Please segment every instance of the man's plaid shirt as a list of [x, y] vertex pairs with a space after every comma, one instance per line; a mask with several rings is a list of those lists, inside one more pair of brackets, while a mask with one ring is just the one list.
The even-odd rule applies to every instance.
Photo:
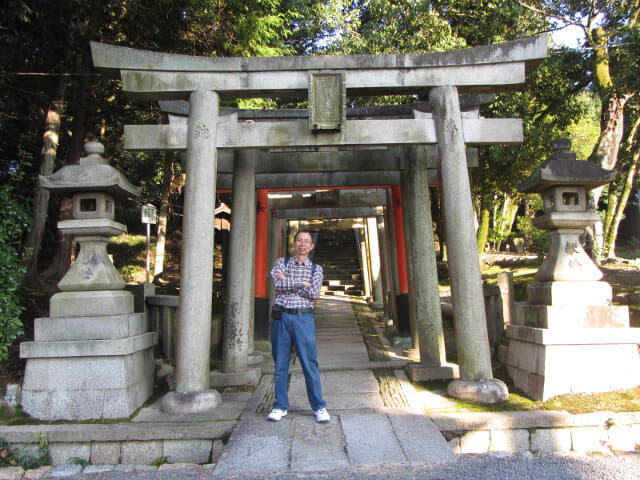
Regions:
[[[299, 265], [296, 256], [290, 258], [286, 266], [284, 262], [284, 258], [279, 258], [270, 272], [274, 282], [274, 287], [277, 294], [275, 303], [287, 308], [313, 308], [313, 300], [318, 299], [323, 279], [323, 271], [321, 266], [316, 265], [315, 273], [312, 274], [312, 262], [307, 258]], [[275, 274], [279, 271], [284, 272], [286, 276], [284, 279]], [[303, 281], [311, 282], [309, 286], [302, 286]]]

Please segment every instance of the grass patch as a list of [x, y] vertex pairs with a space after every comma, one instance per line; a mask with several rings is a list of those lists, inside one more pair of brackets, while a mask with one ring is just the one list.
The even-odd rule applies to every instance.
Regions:
[[[532, 400], [526, 397], [511, 387], [508, 400], [502, 403], [487, 405], [461, 401], [453, 398], [448, 397], [461, 411], [474, 412], [540, 411], [565, 411], [572, 414], [583, 414], [601, 411], [619, 412], [635, 412], [640, 411], [640, 387], [631, 389], [593, 394], [569, 394], [553, 397], [545, 402]], [[431, 382], [421, 382], [414, 384], [417, 391], [422, 389], [441, 394], [445, 393], [449, 381], [435, 381]]]

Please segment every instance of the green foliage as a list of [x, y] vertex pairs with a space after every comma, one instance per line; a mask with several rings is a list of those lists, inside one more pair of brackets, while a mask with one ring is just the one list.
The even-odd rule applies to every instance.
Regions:
[[150, 466], [160, 467], [161, 466], [168, 463], [168, 458], [165, 456], [161, 456], [157, 458], [152, 462], [151, 461]]
[[516, 219], [516, 227], [519, 233], [524, 239], [525, 250], [542, 255], [548, 251], [551, 244], [551, 240], [547, 231], [539, 229], [533, 226], [531, 222], [537, 211], [541, 211], [543, 207], [542, 200], [539, 195], [530, 195], [527, 200], [529, 209], [534, 215], [525, 215], [521, 216]]
[[0, 186], [0, 203], [3, 207], [0, 211], [0, 249], [3, 253], [0, 257], [0, 283], [4, 286], [0, 291], [0, 361], [6, 360], [8, 356], [8, 348], [18, 336], [23, 333], [20, 316], [24, 309], [20, 304], [17, 292], [25, 269], [20, 263], [19, 249], [21, 234], [28, 226], [29, 221], [26, 208], [14, 195], [14, 187], [11, 183]]
[[353, 21], [352, 29], [342, 32], [342, 37], [336, 41], [333, 50], [348, 54], [413, 53], [442, 51], [465, 47], [464, 40], [453, 35], [448, 22], [432, 9], [428, 2], [417, 2], [413, 0], [401, 0], [397, 1], [381, 0], [370, 0], [357, 3], [357, 7], [353, 11], [358, 13], [359, 18]]
[[3, 439], [0, 439], [0, 466], [17, 466], [21, 467], [25, 470], [32, 469], [36, 469], [43, 466], [52, 464], [47, 436], [42, 433], [38, 435], [38, 447], [36, 456], [25, 454], [19, 454], [12, 449], [10, 444]]

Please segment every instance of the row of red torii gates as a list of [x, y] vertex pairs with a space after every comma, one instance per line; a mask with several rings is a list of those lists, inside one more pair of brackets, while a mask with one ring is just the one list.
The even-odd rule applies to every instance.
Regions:
[[[255, 201], [268, 206], [268, 190], [391, 186], [396, 240], [398, 293], [406, 293], [411, 307], [411, 331], [415, 333], [421, 360], [409, 369], [415, 379], [455, 374], [455, 369], [445, 358], [429, 195], [429, 163], [434, 167], [440, 185], [446, 232], [460, 378], [449, 383], [451, 395], [489, 403], [506, 399], [506, 385], [493, 379], [475, 234], [466, 149], [473, 145], [523, 142], [522, 124], [519, 119], [481, 119], [477, 102], [464, 95], [505, 91], [524, 83], [526, 71], [546, 56], [547, 40], [545, 36], [446, 53], [381, 55], [254, 58], [203, 58], [144, 51], [92, 43], [93, 64], [99, 71], [120, 77], [124, 91], [137, 100], [183, 102], [163, 105], [165, 109], [183, 109], [183, 116], [172, 114], [168, 125], [125, 126], [125, 150], [185, 150], [186, 182], [175, 390], [163, 398], [163, 409], [181, 413], [211, 409], [221, 400], [211, 386], [209, 362], [215, 190], [232, 187], [233, 204], [221, 377], [232, 378], [247, 372], [251, 341], [253, 288], [256, 297], [266, 299], [268, 211], [259, 212], [255, 223]], [[219, 108], [220, 99], [308, 95], [309, 109], [290, 111], [231, 111]], [[364, 110], [347, 109], [347, 96], [408, 94], [429, 98], [427, 107], [405, 106]], [[405, 247], [403, 221], [410, 238]], [[269, 309], [256, 308], [257, 319]]]

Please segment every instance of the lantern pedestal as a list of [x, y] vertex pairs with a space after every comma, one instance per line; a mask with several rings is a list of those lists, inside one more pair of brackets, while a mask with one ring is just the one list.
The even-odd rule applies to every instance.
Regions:
[[23, 342], [20, 346], [20, 357], [27, 359], [21, 401], [23, 410], [34, 417], [45, 420], [79, 420], [129, 417], [152, 395], [154, 366], [152, 353], [156, 340], [156, 332], [149, 332], [144, 313], [134, 313], [134, 296], [124, 289], [125, 283], [108, 257], [106, 247], [110, 237], [125, 232], [127, 227], [114, 221], [114, 196], [136, 196], [140, 190], [131, 185], [101, 157], [105, 147], [95, 142], [85, 145], [88, 156], [81, 159], [80, 164], [67, 166], [48, 177], [40, 177], [43, 188], [73, 195], [73, 219], [59, 222], [58, 227], [67, 235], [74, 237], [80, 245], [80, 252], [73, 265], [58, 285], [61, 291], [50, 298], [50, 317], [35, 319], [33, 342]]
[[570, 393], [594, 393], [635, 387], [640, 384], [640, 357], [637, 346], [640, 342], [640, 329], [630, 328], [628, 306], [612, 306], [612, 289], [608, 283], [601, 281], [602, 273], [583, 250], [579, 238], [585, 228], [600, 218], [597, 214], [587, 210], [587, 190], [610, 182], [614, 175], [591, 163], [577, 161], [568, 149], [571, 144], [561, 139], [554, 144], [555, 151], [550, 160], [519, 187], [519, 191], [541, 193], [545, 207], [544, 215], [535, 218], [533, 224], [539, 228], [549, 230], [552, 242], [548, 255], [535, 276], [537, 282], [527, 287], [528, 302], [516, 304], [513, 324], [507, 327], [508, 349], [504, 361], [515, 386], [534, 399], [545, 401], [553, 396]]

